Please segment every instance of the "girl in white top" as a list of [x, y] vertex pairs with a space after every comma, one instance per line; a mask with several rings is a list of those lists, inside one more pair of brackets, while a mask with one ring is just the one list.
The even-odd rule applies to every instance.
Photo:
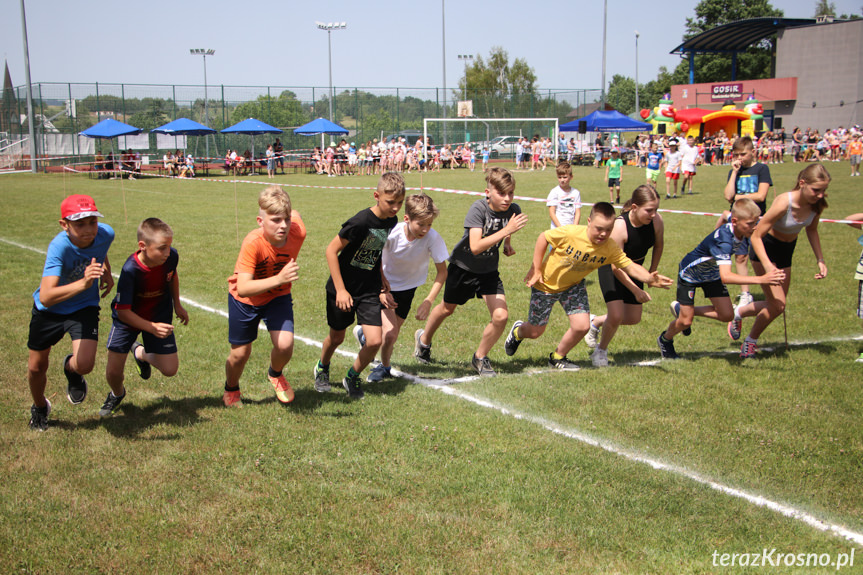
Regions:
[[822, 211], [827, 207], [826, 192], [832, 177], [821, 164], [811, 164], [799, 173], [796, 186], [792, 191], [778, 196], [760, 220], [751, 238], [751, 250], [750, 259], [757, 276], [778, 268], [785, 272], [785, 280], [779, 285], [763, 285], [765, 301], [753, 302], [735, 309], [735, 318], [727, 325], [730, 338], [738, 340], [742, 327], [742, 317], [757, 316], [755, 321], [741, 348], [740, 358], [753, 357], [757, 350], [757, 339], [772, 321], [784, 312], [791, 279], [791, 264], [797, 237], [804, 229], [817, 261], [818, 272], [814, 275], [814, 279], [824, 279], [828, 271], [824, 261], [817, 227]]

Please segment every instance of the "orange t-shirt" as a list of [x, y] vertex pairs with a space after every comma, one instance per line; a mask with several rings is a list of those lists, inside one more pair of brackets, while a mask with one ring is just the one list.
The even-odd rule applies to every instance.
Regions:
[[306, 236], [306, 229], [304, 223], [298, 214], [294, 212], [285, 245], [279, 248], [274, 247], [263, 235], [263, 230], [259, 228], [252, 231], [246, 236], [242, 244], [235, 267], [235, 273], [228, 278], [229, 292], [237, 301], [250, 305], [257, 306], [265, 305], [273, 299], [290, 293], [292, 284], [288, 283], [263, 293], [248, 297], [240, 297], [237, 293], [237, 273], [250, 273], [255, 280], [268, 278], [278, 274], [290, 260], [295, 260]]
[[855, 140], [848, 143], [848, 153], [852, 155], [863, 155], [863, 141]]

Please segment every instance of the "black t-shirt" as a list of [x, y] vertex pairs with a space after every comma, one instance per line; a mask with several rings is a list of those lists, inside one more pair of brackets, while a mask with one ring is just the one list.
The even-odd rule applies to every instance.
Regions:
[[507, 210], [500, 212], [496, 212], [491, 209], [487, 199], [478, 199], [471, 205], [464, 221], [464, 234], [455, 246], [451, 255], [450, 261], [465, 270], [479, 274], [497, 271], [499, 260], [499, 248], [504, 240], [500, 241], [480, 254], [473, 254], [470, 248], [469, 236], [471, 228], [482, 228], [481, 238], [485, 238], [496, 233], [505, 227], [513, 216], [522, 213], [519, 204], [511, 203]]
[[[735, 200], [748, 195], [757, 193], [761, 183], [766, 183], [772, 186], [773, 184], [768, 165], [758, 162], [747, 168], [741, 168], [738, 172], [735, 181]], [[760, 209], [762, 215], [766, 212], [766, 201], [755, 202]], [[730, 170], [727, 177], [731, 178], [734, 170]], [[733, 206], [733, 199], [731, 203]]]
[[[382, 287], [381, 272], [381, 255], [390, 231], [396, 224], [398, 220], [395, 216], [385, 219], [378, 218], [370, 208], [366, 208], [344, 223], [338, 235], [349, 242], [338, 256], [340, 271], [344, 285], [353, 298], [378, 295]], [[331, 276], [325, 286], [330, 293], [335, 293], [335, 287]]]

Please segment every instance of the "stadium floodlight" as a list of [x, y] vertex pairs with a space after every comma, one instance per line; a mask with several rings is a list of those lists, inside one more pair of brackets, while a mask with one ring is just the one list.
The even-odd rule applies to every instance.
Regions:
[[[199, 49], [190, 49], [190, 54], [194, 56], [200, 55], [203, 57], [204, 73], [204, 86], [205, 90], [204, 109], [204, 124], [209, 126], [208, 117], [208, 105], [207, 82], [206, 59], [207, 56], [213, 56], [216, 50], [212, 49]], [[205, 145], [207, 160], [205, 161], [209, 162], [209, 140], [205, 135]]]
[[333, 102], [334, 96], [333, 92], [332, 69], [332, 59], [331, 36], [332, 30], [346, 29], [346, 22], [330, 22], [326, 23], [315, 21], [317, 28], [323, 30], [327, 31], [328, 37], [328, 49], [329, 71], [329, 120], [334, 123], [333, 112]]

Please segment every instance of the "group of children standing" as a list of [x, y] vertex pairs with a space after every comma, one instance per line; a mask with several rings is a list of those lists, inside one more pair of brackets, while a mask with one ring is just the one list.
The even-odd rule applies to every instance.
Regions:
[[[515, 255], [510, 238], [529, 222], [514, 201], [515, 179], [510, 171], [496, 167], [487, 171], [485, 197], [472, 203], [464, 220], [464, 233], [449, 255], [442, 237], [431, 227], [440, 212], [428, 194], [407, 196], [401, 174], [383, 173], [374, 193], [375, 204], [347, 220], [325, 250], [330, 276], [325, 289], [328, 332], [313, 373], [316, 392], [331, 391], [330, 361], [351, 327], [361, 349], [341, 382], [351, 400], [364, 397], [360, 374], [381, 354], [367, 381], [374, 382], [393, 377], [391, 359], [401, 327], [410, 313], [417, 289], [427, 282], [429, 258], [437, 270], [430, 290], [418, 307], [414, 317], [426, 324], [414, 333], [414, 354], [419, 362], [429, 363], [434, 335], [458, 307], [482, 297], [490, 316], [469, 363], [481, 377], [496, 375], [488, 354], [505, 332], [509, 317], [505, 290], [498, 270], [500, 254]], [[530, 289], [527, 319], [513, 322], [503, 346], [507, 355], [513, 356], [524, 339], [538, 339], [545, 331], [554, 303], [559, 302], [568, 316], [569, 328], [547, 358], [551, 369], [578, 369], [566, 355], [583, 338], [594, 349], [590, 359], [596, 367], [608, 366], [607, 347], [620, 325], [636, 325], [650, 296], [643, 286], [669, 289], [673, 280], [657, 272], [664, 245], [664, 222], [658, 213], [659, 195], [650, 183], [636, 188], [618, 216], [610, 202], [594, 203], [585, 225], [580, 225], [581, 193], [571, 186], [572, 172], [568, 163], [557, 165], [558, 184], [546, 198], [552, 227], [538, 236], [524, 282]], [[677, 358], [673, 337], [690, 332], [695, 315], [727, 322], [730, 337], [740, 338], [743, 317], [757, 317], [741, 348], [741, 358], [754, 356], [759, 335], [784, 309], [791, 276], [791, 261], [797, 236], [804, 228], [818, 263], [817, 279], [827, 276], [817, 228], [831, 176], [819, 163], [802, 170], [792, 191], [778, 196], [768, 211], [763, 208], [762, 186], [770, 187], [769, 173], [755, 165], [751, 139], [736, 145], [726, 195], [732, 205], [726, 220], [679, 263], [674, 319], [656, 340], [663, 358]], [[60, 232], [50, 244], [39, 289], [35, 290], [29, 339], [28, 377], [32, 400], [30, 427], [45, 431], [51, 406], [45, 395], [50, 350], [69, 332], [73, 349], [63, 362], [69, 402], [79, 405], [87, 396], [86, 376], [95, 365], [100, 295], [105, 298], [114, 285], [107, 253], [115, 235], [89, 196], [72, 195], [61, 203]], [[297, 258], [306, 236], [305, 224], [284, 189], [270, 185], [259, 194], [258, 227], [245, 237], [229, 285], [229, 344], [223, 399], [225, 406], [241, 406], [240, 381], [263, 319], [272, 343], [267, 376], [280, 403], [292, 403], [295, 394], [283, 372], [293, 353], [294, 325], [291, 286], [299, 277]], [[138, 227], [138, 249], [124, 262], [112, 308], [106, 375], [110, 390], [98, 414], [109, 417], [126, 397], [123, 370], [130, 350], [139, 375], [147, 380], [153, 366], [168, 378], [177, 372], [178, 361], [172, 321], [175, 314], [184, 325], [190, 318], [179, 300], [178, 253], [172, 246], [173, 231], [158, 218], [148, 218]], [[765, 300], [732, 306], [726, 284], [764, 284]], [[597, 269], [607, 313], [591, 316], [584, 278]], [[731, 271], [732, 257], [751, 254], [756, 276]], [[863, 255], [857, 272], [860, 285], [858, 316], [863, 318]], [[700, 288], [712, 305], [695, 306], [695, 288]], [[652, 248], [650, 266], [642, 265]], [[397, 218], [403, 204], [405, 209], [402, 223]]]

